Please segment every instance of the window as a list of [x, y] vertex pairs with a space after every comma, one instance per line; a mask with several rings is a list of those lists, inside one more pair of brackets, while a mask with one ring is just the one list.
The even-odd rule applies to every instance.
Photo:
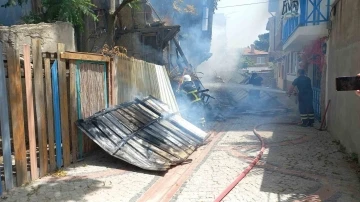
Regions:
[[293, 52], [292, 55], [292, 59], [291, 72], [292, 74], [296, 74], [298, 63], [298, 54], [297, 52]]
[[208, 31], [208, 25], [209, 27], [208, 23], [209, 19], [208, 20], [209, 16], [209, 8], [207, 6], [207, 0], [203, 0], [203, 12], [202, 27], [202, 31]]
[[287, 71], [288, 69], [287, 73], [291, 75], [296, 75], [296, 74], [298, 67], [299, 60], [298, 57], [298, 52], [293, 52], [288, 54], [288, 60], [287, 64], [288, 66]]
[[287, 54], [287, 73], [290, 74], [291, 74], [291, 67], [292, 61], [291, 63], [292, 57], [291, 58], [292, 54], [290, 53], [291, 54]]
[[257, 64], [265, 64], [265, 57], [257, 57]]

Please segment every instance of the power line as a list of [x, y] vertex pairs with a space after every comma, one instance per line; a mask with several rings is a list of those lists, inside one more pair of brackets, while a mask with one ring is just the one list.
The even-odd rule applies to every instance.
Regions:
[[216, 7], [219, 8], [224, 8], [239, 7], [252, 5], [261, 4], [272, 2], [276, 2], [279, 0], [274, 0], [272, 1], [266, 1], [262, 2], [250, 3], [246, 4], [234, 5], [228, 6]]

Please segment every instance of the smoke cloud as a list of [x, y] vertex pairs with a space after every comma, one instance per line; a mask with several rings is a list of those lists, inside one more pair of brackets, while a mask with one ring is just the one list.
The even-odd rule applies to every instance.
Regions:
[[216, 77], [214, 76], [219, 76], [226, 81], [230, 80], [237, 72], [241, 56], [241, 48], [239, 47], [229, 45], [227, 35], [226, 18], [224, 14], [215, 14], [213, 22], [213, 34], [212, 38], [211, 49], [212, 57], [198, 66], [197, 71], [203, 73], [202, 77], [204, 82], [212, 81]]

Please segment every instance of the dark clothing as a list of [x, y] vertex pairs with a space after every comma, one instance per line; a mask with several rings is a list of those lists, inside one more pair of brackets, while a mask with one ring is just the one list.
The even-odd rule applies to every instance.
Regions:
[[314, 119], [313, 98], [313, 93], [310, 78], [305, 76], [300, 76], [294, 80], [292, 84], [292, 85], [297, 87], [299, 92], [298, 96], [299, 104], [299, 110], [301, 118], [303, 124], [310, 124], [310, 125], [314, 123]]
[[292, 85], [297, 87], [299, 91], [299, 95], [306, 95], [311, 93], [312, 95], [312, 91], [311, 80], [309, 77], [305, 76], [300, 76], [294, 80], [292, 84]]
[[199, 101], [199, 98], [197, 94], [197, 89], [194, 83], [195, 82], [189, 81], [184, 82], [181, 86], [180, 89], [186, 93], [188, 98], [191, 100], [189, 101]]
[[261, 86], [261, 84], [263, 80], [263, 78], [259, 76], [252, 76], [249, 81], [249, 84], [251, 84], [255, 86]]
[[[252, 76], [249, 81], [249, 84], [253, 84], [252, 85], [257, 87], [261, 86], [261, 84], [263, 80], [263, 78], [259, 76], [255, 75], [257, 76]], [[253, 98], [260, 98], [260, 90], [250, 90], [249, 93], [249, 95]]]
[[205, 124], [205, 116], [204, 107], [198, 94], [198, 91], [193, 81], [185, 81], [180, 87], [181, 90], [186, 94], [188, 98], [191, 103], [190, 104], [185, 115], [191, 122], [203, 127]]

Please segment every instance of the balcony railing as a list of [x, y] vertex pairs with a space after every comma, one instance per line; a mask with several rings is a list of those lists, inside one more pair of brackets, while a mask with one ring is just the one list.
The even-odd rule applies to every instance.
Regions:
[[330, 0], [299, 0], [300, 4], [300, 16], [294, 17], [287, 19], [287, 20], [283, 26], [282, 35], [282, 42], [285, 43], [289, 38], [296, 30], [297, 28], [302, 26], [317, 25], [327, 22], [329, 20], [330, 12]]

